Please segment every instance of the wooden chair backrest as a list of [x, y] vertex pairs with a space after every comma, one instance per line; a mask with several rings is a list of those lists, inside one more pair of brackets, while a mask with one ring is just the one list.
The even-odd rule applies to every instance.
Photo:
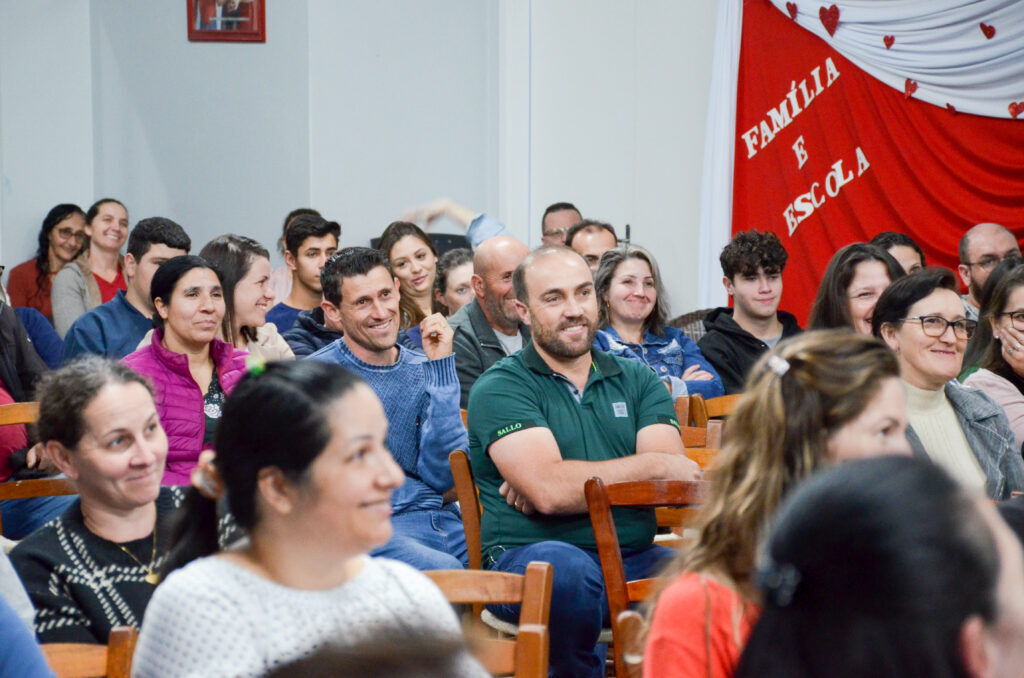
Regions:
[[549, 653], [549, 633], [548, 629], [553, 577], [553, 568], [549, 563], [530, 562], [524, 575], [482, 570], [438, 570], [425, 572], [453, 604], [521, 604], [518, 634], [515, 639], [493, 638], [474, 638], [472, 642], [474, 653], [488, 671], [496, 676], [513, 676], [517, 678], [543, 678], [548, 675]]
[[721, 453], [721, 449], [712, 447], [696, 447], [686, 449], [686, 455], [692, 460], [696, 462], [703, 472], [711, 468], [717, 458]]
[[449, 462], [452, 470], [457, 498], [460, 506], [466, 539], [469, 567], [474, 570], [482, 570], [481, 517], [482, 513], [478, 497], [478, 493], [467, 453], [462, 450], [455, 450], [449, 454]]
[[[9, 481], [0, 483], [0, 501], [14, 499], [68, 495], [78, 494], [78, 490], [69, 478], [41, 478], [17, 481]], [[0, 520], [0, 535], [3, 534], [2, 518]]]
[[592, 477], [585, 482], [585, 494], [593, 527], [608, 599], [615, 652], [615, 676], [626, 676], [626, 669], [619, 649], [621, 645], [618, 624], [619, 615], [628, 608], [630, 603], [643, 600], [651, 593], [653, 586], [652, 579], [626, 581], [619, 542], [611, 510], [613, 506], [630, 507], [674, 507], [683, 508], [697, 506], [705, 502], [710, 494], [709, 482], [701, 481], [635, 481], [606, 484], [599, 478]]
[[468, 411], [465, 409], [460, 409], [460, 412], [464, 426], [468, 426]]
[[111, 630], [107, 645], [79, 643], [45, 643], [40, 645], [47, 662], [58, 678], [130, 678], [133, 654], [138, 635], [136, 629], [126, 626], [120, 626]]
[[692, 447], [711, 448], [720, 448], [722, 443], [723, 422], [720, 420], [709, 420], [705, 426], [700, 427], [694, 426], [680, 425], [680, 433], [684, 446], [688, 449]]
[[39, 412], [39, 402], [21, 402], [0, 405], [0, 426], [20, 424], [30, 424], [34, 423], [38, 420]]
[[674, 399], [674, 407], [677, 421], [680, 427], [690, 425], [690, 400], [689, 396], [682, 396]]
[[689, 408], [692, 425], [700, 427], [706, 426], [710, 420], [719, 419], [729, 416], [733, 412], [743, 394], [734, 394], [722, 396], [705, 400], [700, 394], [691, 394]]
[[641, 614], [634, 610], [625, 610], [618, 616], [618, 624], [620, 632], [619, 645], [615, 647], [616, 654], [621, 655], [625, 672], [623, 677], [616, 673], [616, 678], [642, 678], [642, 664], [644, 648], [644, 639], [646, 624]]

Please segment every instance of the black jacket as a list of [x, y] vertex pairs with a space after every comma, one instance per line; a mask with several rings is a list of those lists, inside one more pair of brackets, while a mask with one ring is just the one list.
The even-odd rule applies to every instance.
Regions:
[[8, 304], [0, 302], [0, 367], [0, 380], [15, 402], [31, 401], [35, 382], [49, 369], [31, 344], [25, 329], [14, 310]]
[[[766, 344], [743, 329], [733, 320], [733, 308], [719, 307], [710, 312], [703, 320], [707, 332], [698, 343], [700, 350], [722, 378], [726, 394], [741, 393], [744, 389], [746, 377], [750, 369], [757, 360], [769, 348]], [[777, 317], [783, 326], [782, 337], [784, 339], [802, 332], [794, 316], [786, 311], [777, 311]]]
[[343, 333], [327, 328], [324, 324], [324, 311], [319, 306], [311, 310], [301, 312], [298, 316], [294, 325], [282, 335], [297, 358], [305, 357], [341, 337]]

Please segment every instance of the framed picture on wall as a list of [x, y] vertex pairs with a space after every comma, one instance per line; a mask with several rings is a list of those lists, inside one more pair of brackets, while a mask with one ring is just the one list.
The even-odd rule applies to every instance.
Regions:
[[188, 11], [188, 40], [193, 41], [238, 42], [265, 42], [265, 0], [186, 0]]

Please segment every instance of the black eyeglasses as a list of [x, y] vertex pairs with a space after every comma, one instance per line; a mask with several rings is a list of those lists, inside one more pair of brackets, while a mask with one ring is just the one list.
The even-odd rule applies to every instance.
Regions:
[[1005, 260], [1017, 261], [1021, 259], [1021, 253], [1010, 253], [1002, 257], [998, 256], [986, 256], [976, 262], [962, 262], [968, 266], [976, 266], [984, 270], [990, 270], [994, 268], [1000, 263]]
[[925, 335], [935, 338], [941, 337], [946, 332], [947, 328], [952, 328], [955, 337], [959, 339], [969, 339], [972, 335], [977, 326], [977, 322], [972, 320], [962, 319], [951, 321], [937, 315], [927, 315], [923, 316], [905, 318], [902, 322], [909, 322], [913, 321], [920, 324]]
[[1016, 311], [995, 313], [997, 318], [1006, 316], [1010, 316], [1011, 323], [1014, 328], [1019, 331], [1024, 331], [1024, 311]]

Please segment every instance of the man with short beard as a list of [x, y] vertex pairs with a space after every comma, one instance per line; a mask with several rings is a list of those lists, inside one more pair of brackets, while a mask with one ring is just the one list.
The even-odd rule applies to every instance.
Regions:
[[479, 377], [497, 361], [520, 350], [530, 339], [529, 327], [521, 322], [516, 310], [512, 276], [516, 268], [529, 253], [529, 249], [521, 242], [510, 236], [500, 235], [489, 238], [476, 249], [473, 260], [474, 272], [471, 280], [475, 296], [473, 300], [449, 318], [454, 334], [453, 342], [457, 370], [461, 387], [461, 408], [467, 408], [470, 389]]
[[[529, 254], [512, 276], [519, 318], [531, 328], [532, 339], [521, 351], [495, 364], [472, 387], [469, 402], [470, 457], [482, 507], [483, 560], [487, 568], [522, 574], [530, 560], [550, 562], [554, 567], [550, 622], [550, 676], [604, 677], [604, 660], [595, 648], [602, 625], [609, 625], [606, 595], [584, 493], [584, 481], [595, 475], [610, 483], [631, 480], [693, 480], [699, 476], [698, 466], [685, 456], [670, 395], [655, 373], [643, 364], [592, 349], [599, 314], [590, 270], [581, 255], [563, 246], [544, 246]], [[673, 550], [653, 545], [656, 523], [652, 511], [617, 512], [616, 524], [628, 580], [653, 576]], [[517, 608], [498, 605], [496, 615], [515, 622]]]

